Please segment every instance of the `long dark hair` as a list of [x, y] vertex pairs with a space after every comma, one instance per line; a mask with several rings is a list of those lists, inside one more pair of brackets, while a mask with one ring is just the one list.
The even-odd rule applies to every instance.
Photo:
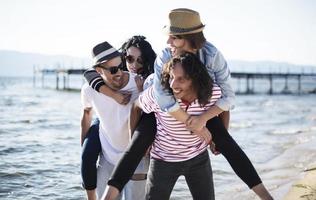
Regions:
[[199, 104], [203, 106], [207, 104], [212, 95], [213, 82], [206, 69], [204, 65], [195, 54], [186, 52], [173, 58], [167, 63], [164, 66], [162, 74], [162, 78], [161, 83], [166, 90], [173, 94], [172, 90], [170, 87], [170, 72], [173, 67], [178, 63], [180, 63], [187, 77], [192, 80], [193, 89], [197, 92], [197, 96]]
[[156, 58], [156, 54], [152, 48], [151, 44], [147, 41], [146, 42], [146, 37], [139, 35], [130, 38], [125, 42], [123, 44], [120, 49], [120, 50], [122, 54], [122, 61], [124, 65], [124, 70], [127, 70], [125, 57], [127, 54], [127, 49], [133, 46], [139, 49], [141, 53], [141, 57], [143, 62], [143, 70], [141, 75], [145, 78], [149, 75], [154, 72], [154, 63]]

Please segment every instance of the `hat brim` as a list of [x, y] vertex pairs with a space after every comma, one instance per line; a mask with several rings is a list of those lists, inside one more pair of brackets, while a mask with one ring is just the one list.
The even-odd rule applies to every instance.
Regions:
[[206, 25], [200, 25], [202, 26], [198, 28], [193, 30], [178, 29], [177, 31], [177, 29], [173, 30], [173, 28], [169, 25], [165, 25], [163, 28], [163, 33], [167, 35], [182, 35], [191, 34], [195, 33], [202, 32], [205, 26]]
[[92, 67], [95, 68], [99, 65], [108, 61], [116, 57], [121, 57], [121, 53], [120, 53], [117, 51], [107, 56], [106, 58], [95, 63]]

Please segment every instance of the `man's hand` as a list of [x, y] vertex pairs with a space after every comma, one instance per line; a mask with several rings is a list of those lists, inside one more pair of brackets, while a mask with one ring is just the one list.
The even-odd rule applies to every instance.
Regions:
[[115, 200], [119, 195], [120, 194], [118, 189], [115, 187], [107, 185], [105, 190], [103, 194], [101, 199], [104, 200]]
[[114, 100], [118, 103], [122, 105], [124, 105], [128, 104], [131, 98], [131, 94], [130, 92], [122, 91], [120, 92], [115, 92], [114, 96], [113, 97]]
[[198, 115], [200, 116], [191, 116], [187, 119], [186, 124], [186, 128], [191, 131], [195, 132], [202, 129], [202, 128], [206, 126], [206, 122], [203, 118], [202, 115]]
[[225, 111], [223, 112], [218, 116], [221, 118], [221, 119], [227, 131], [229, 127], [230, 115], [230, 111]]
[[139, 75], [135, 76], [135, 81], [139, 92], [142, 92], [143, 91], [143, 87], [144, 81], [143, 77]]
[[150, 156], [151, 146], [146, 150], [146, 152], [144, 156], [145, 157], [146, 156]]
[[194, 134], [201, 138], [201, 140], [202, 140], [209, 144], [209, 142], [210, 144], [212, 140], [212, 136], [208, 129], [205, 127], [204, 126], [201, 130], [195, 131], [192, 133]]
[[211, 142], [209, 146], [211, 151], [214, 155], [219, 155], [220, 153], [216, 148], [216, 146], [214, 142]]

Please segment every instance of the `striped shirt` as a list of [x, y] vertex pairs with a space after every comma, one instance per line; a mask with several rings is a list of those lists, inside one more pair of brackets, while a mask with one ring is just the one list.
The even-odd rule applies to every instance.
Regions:
[[[208, 145], [205, 141], [203, 141], [197, 136], [188, 131], [184, 123], [178, 121], [166, 112], [162, 111], [159, 106], [154, 96], [154, 90], [152, 85], [151, 87], [144, 91], [139, 97], [139, 102], [141, 107], [143, 111], [147, 113], [154, 112], [157, 120], [157, 132], [155, 140], [152, 146], [151, 152], [151, 156], [156, 159], [171, 162], [176, 162], [188, 160], [196, 156], [205, 151]], [[191, 103], [187, 104], [178, 99], [178, 102], [181, 108], [191, 115], [199, 115], [207, 111], [211, 106], [215, 104], [217, 100], [221, 97], [221, 92], [220, 87], [214, 84], [213, 89], [212, 96], [209, 102], [205, 106], [201, 107], [197, 99]]]

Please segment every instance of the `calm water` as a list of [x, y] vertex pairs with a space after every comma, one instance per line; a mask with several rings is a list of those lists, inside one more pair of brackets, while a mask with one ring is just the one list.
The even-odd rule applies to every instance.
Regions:
[[[80, 116], [80, 94], [76, 92], [64, 92], [51, 89], [32, 88], [32, 79], [22, 78], [0, 78], [0, 199], [84, 199], [85, 194], [80, 185], [81, 181], [80, 172], [80, 153], [81, 149], [79, 144]], [[270, 96], [262, 94], [249, 96], [237, 96], [236, 108], [232, 112], [231, 126], [230, 131], [236, 141], [240, 144], [255, 166], [264, 182], [276, 199], [281, 199], [293, 181], [300, 176], [300, 172], [305, 168], [316, 162], [316, 95], [312, 94], [296, 95], [278, 95]], [[247, 187], [234, 173], [223, 157], [211, 155], [215, 184], [216, 196], [218, 200], [243, 199], [255, 199], [254, 195]], [[176, 186], [170, 199], [191, 199], [187, 186], [181, 177]], [[314, 85], [308, 84], [308, 87], [316, 88], [315, 80]], [[82, 84], [80, 79], [77, 84]]]

